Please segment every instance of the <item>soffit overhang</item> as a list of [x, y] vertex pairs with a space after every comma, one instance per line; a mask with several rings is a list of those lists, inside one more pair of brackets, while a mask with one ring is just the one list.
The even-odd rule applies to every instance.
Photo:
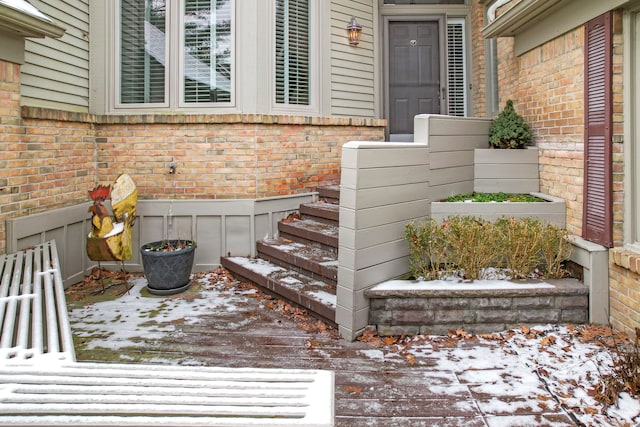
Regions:
[[563, 2], [562, 0], [522, 0], [491, 22], [482, 29], [482, 33], [485, 38], [504, 37], [513, 37], [522, 32], [535, 25], [551, 14], [561, 6]]
[[48, 37], [59, 38], [64, 34], [65, 29], [57, 24], [51, 19], [26, 2], [21, 0], [0, 0], [0, 30], [13, 35], [21, 37], [30, 37], [39, 38]]

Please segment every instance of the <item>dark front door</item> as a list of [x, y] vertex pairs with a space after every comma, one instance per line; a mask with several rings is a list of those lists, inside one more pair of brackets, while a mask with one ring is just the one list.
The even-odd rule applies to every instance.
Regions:
[[388, 104], [389, 136], [391, 141], [413, 141], [413, 119], [415, 115], [427, 113], [435, 114], [440, 113], [440, 75], [441, 71], [440, 48], [440, 21], [388, 21]]

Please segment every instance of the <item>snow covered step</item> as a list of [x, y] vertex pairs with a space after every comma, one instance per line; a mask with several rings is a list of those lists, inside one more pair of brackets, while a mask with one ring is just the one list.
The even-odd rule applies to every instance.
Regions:
[[338, 242], [339, 227], [336, 225], [324, 223], [308, 219], [301, 220], [297, 219], [291, 219], [293, 220], [281, 221], [278, 224], [278, 229], [281, 237], [291, 240], [303, 243], [315, 242], [327, 249], [335, 249], [337, 252]]
[[258, 257], [284, 267], [290, 268], [316, 279], [321, 280], [333, 285], [337, 285], [337, 269], [338, 263], [335, 251], [330, 251], [323, 248], [316, 244], [305, 244], [282, 238], [276, 239], [266, 239], [258, 242], [257, 247]]
[[259, 258], [233, 257], [222, 257], [221, 262], [222, 266], [232, 272], [235, 276], [239, 276], [293, 303], [306, 309], [325, 320], [335, 324], [335, 309], [336, 305], [335, 286], [323, 282], [289, 269], [280, 266]]
[[302, 219], [310, 219], [316, 221], [338, 226], [339, 216], [339, 205], [330, 203], [320, 202], [316, 202], [314, 203], [300, 204], [300, 212]]

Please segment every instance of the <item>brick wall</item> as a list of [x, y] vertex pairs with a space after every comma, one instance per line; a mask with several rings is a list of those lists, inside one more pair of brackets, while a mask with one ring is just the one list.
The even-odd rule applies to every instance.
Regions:
[[20, 178], [16, 176], [14, 164], [20, 157], [20, 153], [24, 147], [21, 142], [20, 111], [19, 107], [20, 99], [20, 70], [19, 65], [0, 60], [0, 152], [4, 154], [0, 159], [0, 253], [4, 252], [6, 237], [5, 219], [8, 213], [12, 212], [21, 201], [22, 196], [19, 192]]
[[[583, 103], [584, 95], [584, 28], [580, 27], [518, 57], [513, 56], [513, 41], [509, 39], [499, 39], [500, 64], [499, 68], [501, 100], [513, 99], [517, 110], [533, 128], [534, 141], [540, 151], [540, 167], [541, 191], [565, 199], [567, 203], [567, 227], [571, 233], [581, 235], [583, 199], [584, 127]], [[637, 255], [622, 248], [623, 242], [624, 147], [623, 142], [623, 41], [620, 14], [614, 11], [612, 101], [613, 121], [612, 162], [613, 194], [613, 236], [615, 248], [610, 251], [610, 318], [614, 327], [629, 333], [634, 333], [634, 328], [640, 325], [640, 259]]]
[[640, 253], [617, 248], [610, 251], [609, 281], [610, 303], [610, 320], [612, 325], [615, 329], [623, 331], [632, 337], [635, 336], [635, 328], [640, 327]]
[[471, 84], [473, 89], [471, 92], [472, 110], [470, 115], [477, 117], [487, 117], [486, 100], [485, 57], [484, 40], [480, 30], [484, 27], [484, 7], [479, 0], [473, 0], [471, 3], [471, 14], [470, 18], [472, 59], [471, 64]]
[[[240, 115], [153, 115], [103, 116], [27, 107], [19, 108], [19, 65], [0, 63], [0, 97], [3, 101], [0, 110], [0, 143], [3, 155], [0, 159], [0, 254], [5, 252], [7, 235], [4, 220], [88, 201], [87, 191], [98, 182], [112, 182], [121, 173], [130, 174], [138, 186], [140, 199], [219, 199], [258, 198], [287, 195], [314, 191], [318, 185], [337, 183], [340, 178], [341, 146], [351, 140], [383, 140], [385, 121], [360, 118], [327, 118], [292, 116]], [[176, 168], [175, 174], [169, 174], [169, 166], [172, 160]]]
[[502, 109], [507, 99], [513, 99], [516, 109], [532, 127], [534, 142], [538, 147], [540, 155], [540, 182], [541, 192], [565, 199], [567, 204], [567, 228], [572, 233], [580, 235], [582, 226], [583, 158], [583, 122], [583, 43], [584, 33], [581, 27], [518, 57], [513, 54], [513, 40], [508, 38], [498, 40], [500, 95]]
[[[111, 183], [119, 173], [129, 173], [138, 186], [140, 198], [221, 199], [256, 198], [286, 195], [313, 191], [317, 186], [338, 183], [340, 178], [341, 146], [350, 140], [384, 140], [384, 121], [371, 119], [319, 118], [292, 116], [248, 115], [187, 115], [182, 116], [144, 116], [147, 123], [141, 124], [138, 116], [108, 117], [108, 123], [97, 124], [98, 179]], [[176, 174], [169, 174], [169, 166], [173, 160]]]
[[76, 204], [80, 199], [86, 199], [88, 182], [95, 182], [95, 147], [92, 135], [92, 127], [90, 123], [47, 121], [35, 122], [21, 119], [20, 98], [20, 68], [17, 64], [0, 61], [0, 150], [2, 154], [0, 161], [0, 253], [4, 253], [6, 246], [6, 219], [44, 211], [44, 210]]

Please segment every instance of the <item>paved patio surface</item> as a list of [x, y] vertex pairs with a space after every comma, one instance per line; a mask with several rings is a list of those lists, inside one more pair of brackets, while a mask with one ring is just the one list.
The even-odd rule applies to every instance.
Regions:
[[[395, 341], [368, 335], [366, 341], [349, 342], [339, 339], [335, 330], [280, 301], [271, 298], [248, 285], [234, 281], [222, 270], [197, 277], [188, 292], [168, 297], [151, 296], [146, 291], [144, 277], [132, 276], [128, 280], [134, 287], [120, 298], [86, 297], [92, 289], [91, 281], [67, 291], [67, 297], [78, 360], [134, 362], [204, 366], [325, 369], [335, 371], [336, 426], [537, 426], [620, 425], [617, 418], [600, 414], [600, 408], [589, 410], [591, 399], [569, 390], [578, 388], [568, 384], [566, 388], [550, 385], [554, 360], [569, 359], [572, 353], [586, 354], [595, 367], [584, 366], [584, 359], [572, 361], [560, 370], [574, 369], [581, 380], [607, 356], [603, 349], [573, 351], [560, 347], [532, 361], [529, 340], [522, 331], [507, 340], [503, 335], [471, 338], [461, 331], [448, 337], [420, 337]], [[117, 284], [108, 290], [119, 292], [125, 288]], [[544, 335], [530, 339], [537, 346]]]

